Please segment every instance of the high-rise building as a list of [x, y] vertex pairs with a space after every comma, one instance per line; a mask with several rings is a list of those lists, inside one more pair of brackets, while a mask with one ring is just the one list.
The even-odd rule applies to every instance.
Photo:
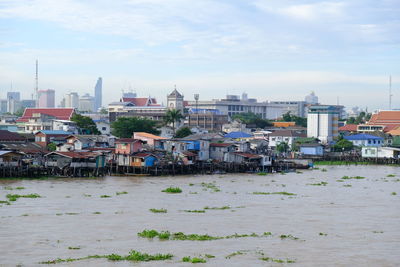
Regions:
[[318, 98], [313, 91], [310, 94], [305, 97], [305, 101], [307, 105], [308, 104], [317, 105], [318, 103]]
[[93, 97], [88, 94], [84, 94], [79, 100], [79, 110], [82, 111], [94, 111], [95, 100], [94, 97]]
[[51, 89], [47, 89], [49, 90], [39, 90], [38, 93], [38, 99], [39, 103], [38, 104], [39, 108], [54, 108], [55, 106], [55, 90]]
[[331, 142], [338, 137], [338, 121], [340, 117], [341, 110], [343, 109], [343, 106], [325, 105], [314, 105], [309, 107], [307, 119], [307, 137], [318, 138], [321, 142], [326, 144]]
[[79, 108], [79, 97], [78, 93], [74, 92], [72, 92], [65, 95], [65, 107], [78, 108]]
[[20, 92], [7, 92], [7, 99], [13, 99], [17, 101], [20, 101]]
[[8, 107], [7, 102], [9, 102], [5, 99], [1, 99], [0, 102], [0, 114], [2, 113], [6, 113], [7, 111], [7, 105]]
[[24, 108], [34, 108], [35, 106], [35, 100], [28, 99], [26, 100], [21, 100], [21, 106]]
[[95, 86], [94, 93], [95, 93], [94, 102], [95, 100], [94, 107], [94, 111], [97, 111], [100, 107], [101, 109], [102, 103], [102, 77], [99, 77]]

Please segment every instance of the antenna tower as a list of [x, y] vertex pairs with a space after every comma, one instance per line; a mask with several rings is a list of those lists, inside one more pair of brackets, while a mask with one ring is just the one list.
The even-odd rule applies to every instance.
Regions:
[[389, 110], [392, 110], [392, 95], [393, 97], [392, 92], [392, 80], [390, 75], [389, 77]]
[[36, 58], [36, 65], [35, 80], [35, 106], [38, 107], [39, 107], [38, 91], [38, 61]]

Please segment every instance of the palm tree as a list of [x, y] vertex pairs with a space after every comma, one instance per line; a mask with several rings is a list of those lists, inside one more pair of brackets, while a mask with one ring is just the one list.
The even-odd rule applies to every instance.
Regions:
[[164, 120], [166, 124], [172, 123], [172, 125], [174, 136], [175, 134], [175, 123], [181, 121], [181, 120], [183, 117], [180, 110], [174, 109], [169, 109], [166, 113]]

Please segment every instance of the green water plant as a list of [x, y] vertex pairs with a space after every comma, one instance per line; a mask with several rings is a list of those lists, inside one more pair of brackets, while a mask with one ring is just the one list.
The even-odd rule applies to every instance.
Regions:
[[183, 210], [184, 212], [193, 213], [204, 213], [207, 211], [203, 210]]
[[211, 207], [207, 206], [203, 208], [205, 209], [203, 210], [224, 210], [231, 209], [231, 207], [229, 206], [215, 207]]
[[178, 187], [170, 187], [168, 188], [167, 188], [163, 190], [162, 191], [162, 192], [169, 193], [174, 193], [172, 194], [177, 193], [182, 193], [182, 189], [181, 189]]
[[15, 201], [20, 198], [38, 198], [42, 197], [38, 194], [34, 193], [34, 194], [21, 195], [17, 194], [7, 194], [6, 196], [9, 201]]
[[182, 262], [198, 263], [205, 263], [208, 262], [204, 259], [199, 257], [195, 257], [191, 258], [190, 256], [187, 256], [182, 258]]
[[299, 238], [294, 236], [290, 234], [288, 235], [283, 234], [279, 236], [281, 239], [286, 239], [299, 240]]
[[107, 195], [102, 195], [99, 197], [104, 198], [111, 198], [111, 196]]
[[148, 210], [154, 213], [167, 213], [167, 209], [162, 209], [164, 208], [158, 209], [152, 208]]
[[287, 259], [278, 259], [270, 257], [264, 257], [260, 258], [261, 260], [269, 262], [282, 263], [295, 263], [295, 260]]
[[308, 185], [317, 186], [325, 186], [329, 183], [325, 182], [321, 181], [322, 182], [312, 184], [308, 184]]
[[53, 264], [67, 262], [72, 262], [81, 260], [92, 259], [96, 259], [103, 258], [107, 259], [111, 261], [128, 261], [139, 262], [144, 261], [142, 262], [155, 261], [168, 260], [173, 258], [173, 254], [157, 254], [153, 255], [139, 252], [140, 251], [131, 250], [128, 255], [122, 256], [117, 254], [101, 255], [93, 255], [80, 258], [70, 258], [64, 259], [58, 258], [58, 259], [41, 262], [39, 263], [44, 264]]
[[116, 192], [116, 195], [128, 194], [128, 192], [124, 191], [120, 192]]

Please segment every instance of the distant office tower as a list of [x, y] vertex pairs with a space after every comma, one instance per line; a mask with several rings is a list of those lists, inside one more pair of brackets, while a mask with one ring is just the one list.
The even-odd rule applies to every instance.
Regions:
[[21, 107], [24, 108], [34, 108], [36, 103], [36, 101], [34, 100], [21, 100]]
[[102, 103], [102, 77], [99, 77], [96, 84], [95, 89], [95, 104], [94, 106], [95, 110], [93, 111], [97, 111], [100, 107], [101, 109]]
[[79, 107], [79, 97], [78, 93], [74, 92], [72, 92], [65, 95], [65, 107], [74, 108], [78, 109]]
[[309, 96], [308, 94], [305, 98], [305, 100], [306, 104], [310, 104], [314, 105], [318, 104], [318, 98], [313, 91], [312, 91]]
[[6, 113], [7, 111], [7, 100], [5, 99], [1, 99], [0, 102], [0, 113]]
[[93, 97], [88, 94], [84, 94], [79, 100], [79, 110], [82, 111], [94, 111], [94, 106], [95, 102], [94, 97]]
[[20, 92], [7, 92], [7, 99], [13, 99], [17, 101], [20, 101]]
[[54, 108], [55, 106], [55, 91], [51, 89], [47, 89], [49, 90], [39, 90], [38, 93], [39, 108]]
[[13, 114], [14, 113], [20, 108], [20, 92], [7, 92], [7, 110], [8, 112]]

